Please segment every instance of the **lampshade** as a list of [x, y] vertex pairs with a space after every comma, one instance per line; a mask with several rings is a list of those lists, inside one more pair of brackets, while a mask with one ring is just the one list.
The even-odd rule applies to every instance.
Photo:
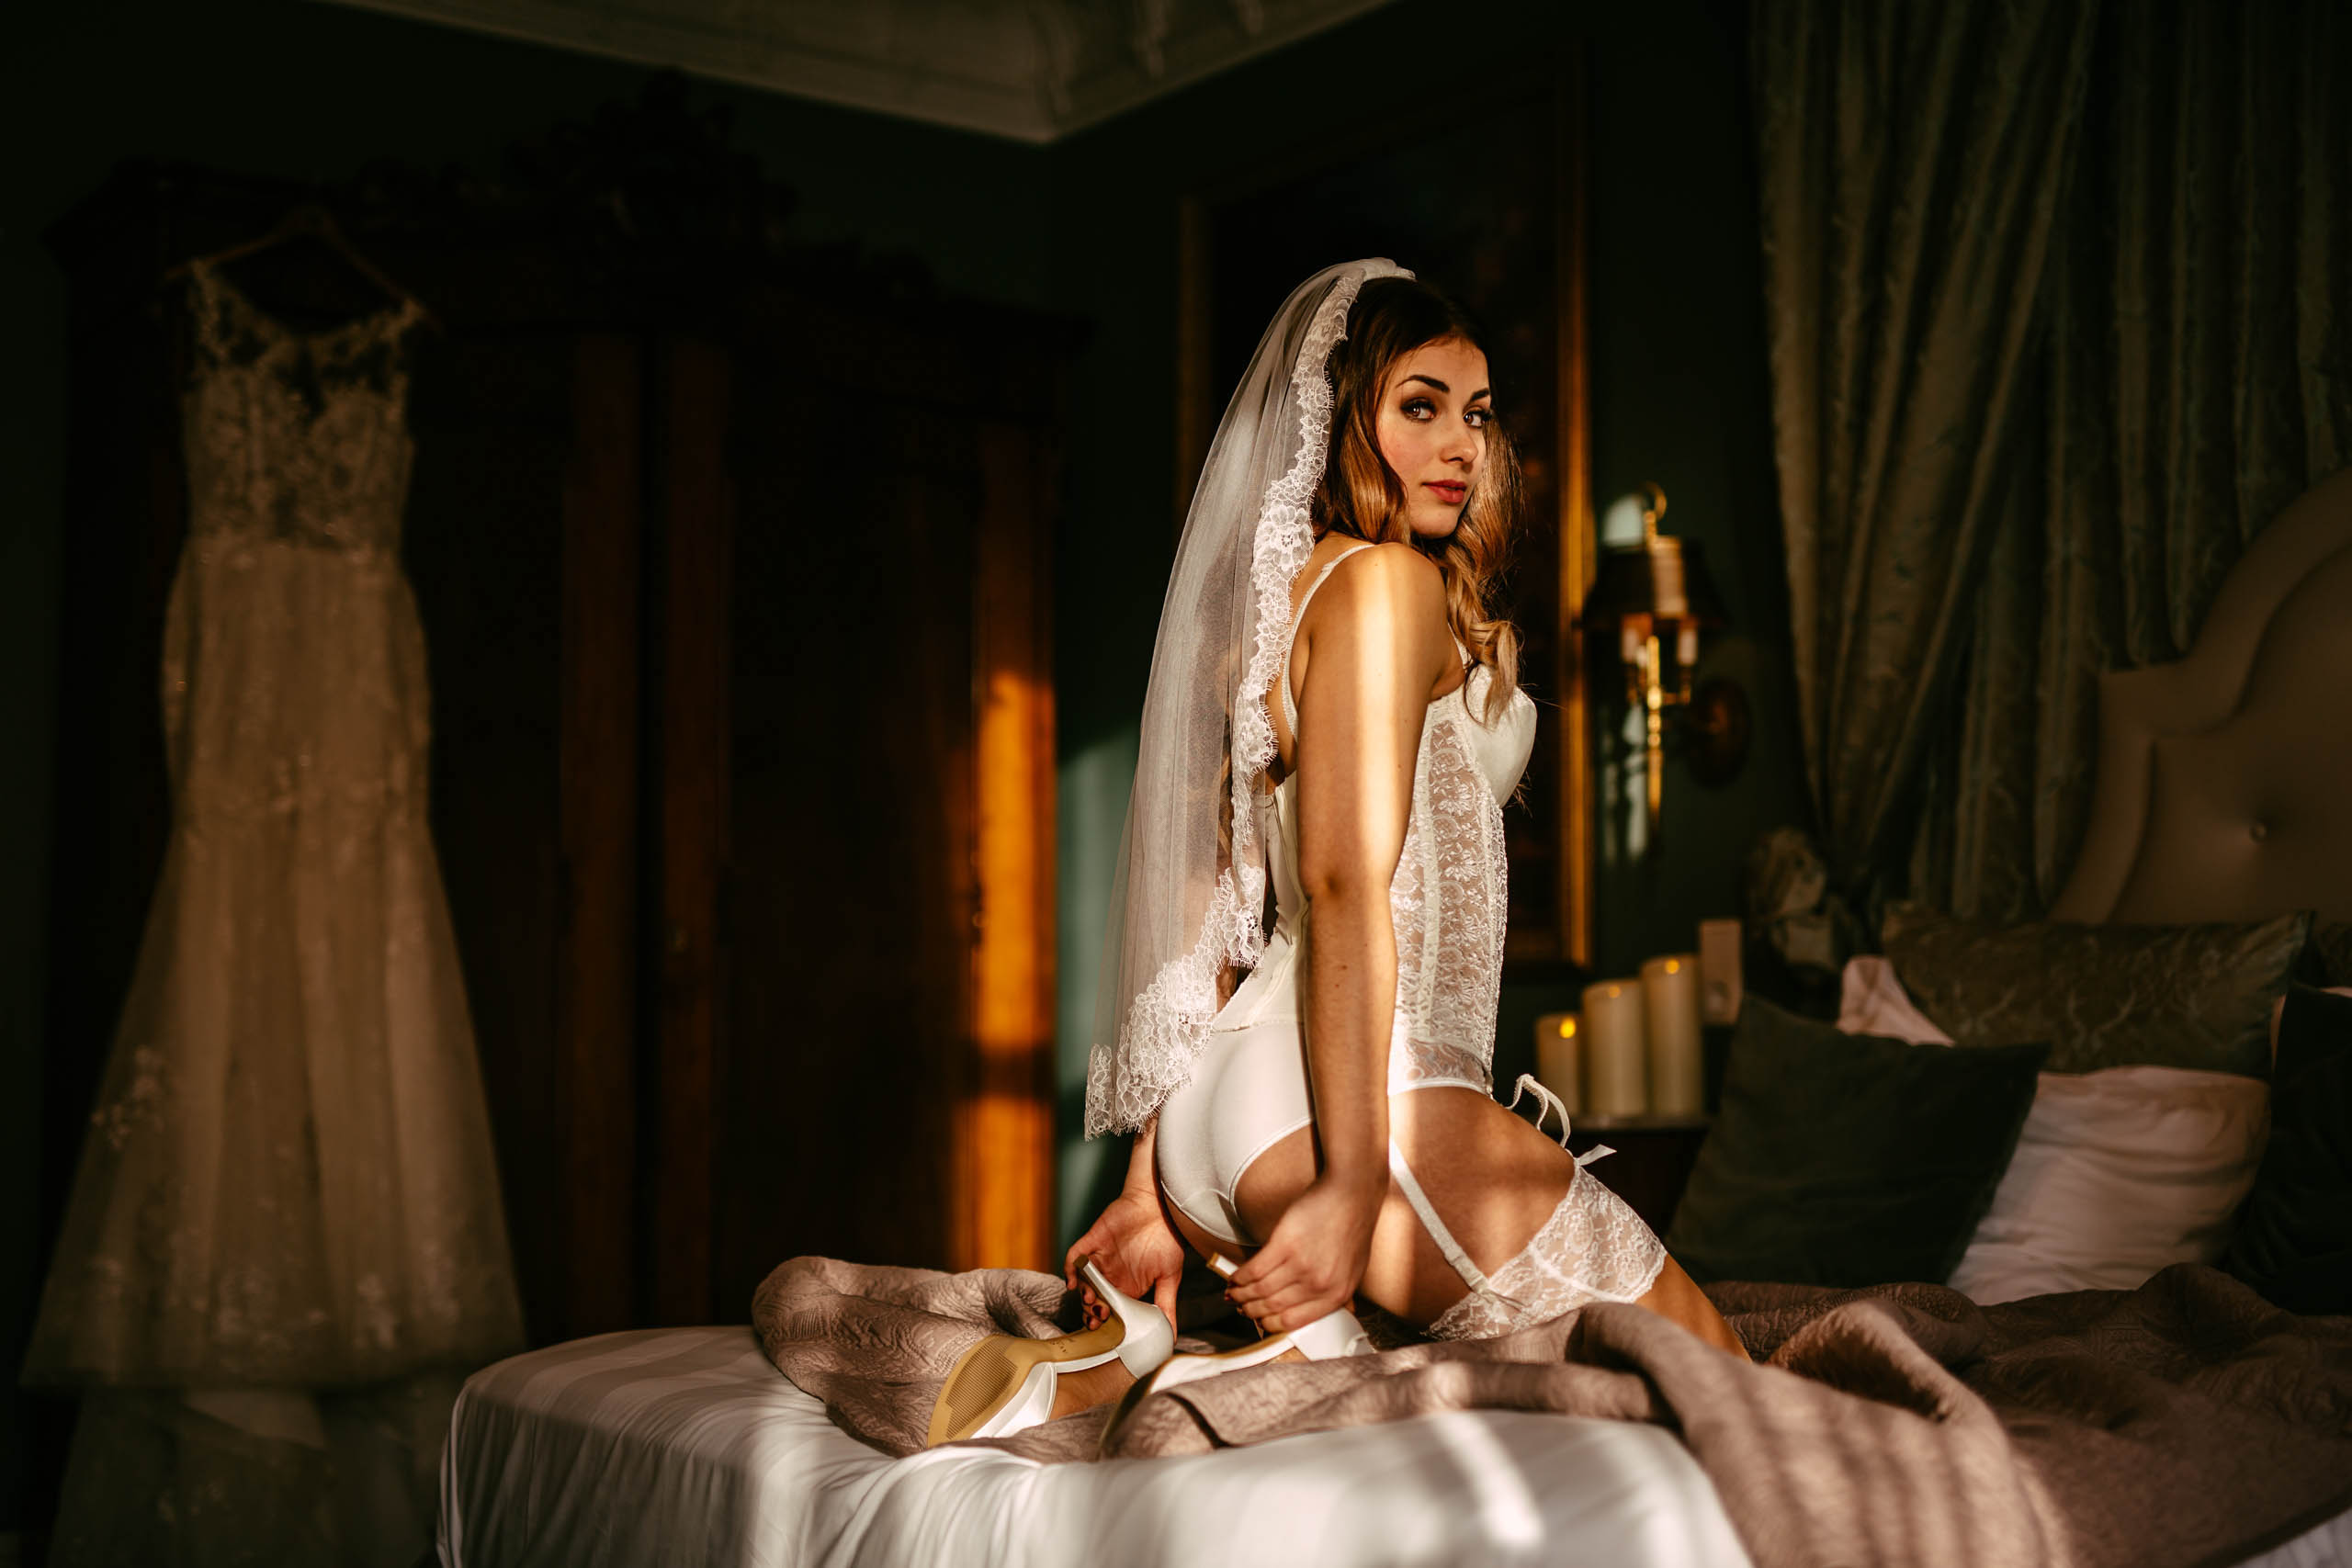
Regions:
[[1641, 543], [1603, 549], [1595, 579], [1582, 608], [1581, 618], [1587, 626], [1612, 626], [1635, 614], [1713, 628], [1728, 623], [1723, 602], [1706, 569], [1699, 543], [1677, 536], [1655, 534]]

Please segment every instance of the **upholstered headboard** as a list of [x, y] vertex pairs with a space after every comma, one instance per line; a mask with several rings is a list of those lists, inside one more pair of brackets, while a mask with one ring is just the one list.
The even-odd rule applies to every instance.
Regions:
[[2259, 534], [2227, 579], [2188, 656], [2174, 664], [2100, 677], [2099, 737], [2092, 812], [2081, 854], [2050, 916], [2060, 920], [2171, 923], [2259, 919], [2307, 908], [2333, 919], [2352, 919], [2352, 468], [2308, 491]]

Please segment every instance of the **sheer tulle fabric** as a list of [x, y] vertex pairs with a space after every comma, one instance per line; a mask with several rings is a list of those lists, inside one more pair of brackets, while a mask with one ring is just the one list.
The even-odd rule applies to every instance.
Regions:
[[1364, 280], [1408, 274], [1384, 259], [1370, 259], [1325, 269], [1296, 288], [1272, 321], [1221, 423], [1195, 491], [1162, 608], [1100, 981], [1086, 1103], [1087, 1135], [1136, 1129], [1193, 1074], [1231, 969], [1254, 965], [1262, 953], [1266, 871], [1252, 806], [1275, 747], [1265, 699], [1289, 640], [1291, 590], [1314, 545], [1308, 506], [1327, 453], [1333, 394], [1328, 363]]
[[428, 712], [424, 646], [397, 550], [411, 459], [400, 338], [414, 318], [407, 307], [325, 334], [295, 334], [252, 308], [214, 273], [197, 271], [198, 367], [185, 403], [191, 528], [171, 596], [162, 689], [175, 809], [173, 834], [29, 1349], [28, 1382], [124, 1385], [322, 1385], [379, 1382], [430, 1367], [479, 1365], [522, 1345], [520, 1314], [473, 1038], [425, 809]]

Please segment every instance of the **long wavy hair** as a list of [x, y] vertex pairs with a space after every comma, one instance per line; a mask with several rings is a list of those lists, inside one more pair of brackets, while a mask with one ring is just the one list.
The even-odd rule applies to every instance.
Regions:
[[1513, 447], [1499, 420], [1487, 423], [1486, 453], [1453, 533], [1443, 539], [1422, 538], [1403, 521], [1406, 489], [1379, 450], [1377, 429], [1383, 390], [1397, 360], [1422, 344], [1458, 339], [1486, 352], [1482, 332], [1466, 311], [1433, 287], [1414, 278], [1385, 277], [1365, 282], [1350, 312], [1347, 333], [1332, 358], [1335, 408], [1327, 461], [1312, 502], [1312, 525], [1318, 539], [1334, 531], [1376, 544], [1401, 539], [1435, 559], [1443, 581], [1449, 626], [1476, 661], [1492, 673], [1481, 717], [1489, 721], [1504, 709], [1516, 684], [1519, 636], [1510, 622], [1495, 614], [1490, 600], [1515, 538], [1521, 505], [1521, 472]]

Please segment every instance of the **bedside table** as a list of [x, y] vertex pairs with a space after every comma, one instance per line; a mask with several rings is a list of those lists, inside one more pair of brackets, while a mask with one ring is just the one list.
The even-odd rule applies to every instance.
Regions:
[[1599, 1178], [1623, 1199], [1662, 1238], [1668, 1229], [1710, 1125], [1710, 1119], [1644, 1116], [1616, 1119], [1584, 1117], [1574, 1119], [1569, 1148], [1578, 1156], [1603, 1144], [1616, 1151], [1586, 1168], [1587, 1173]]

